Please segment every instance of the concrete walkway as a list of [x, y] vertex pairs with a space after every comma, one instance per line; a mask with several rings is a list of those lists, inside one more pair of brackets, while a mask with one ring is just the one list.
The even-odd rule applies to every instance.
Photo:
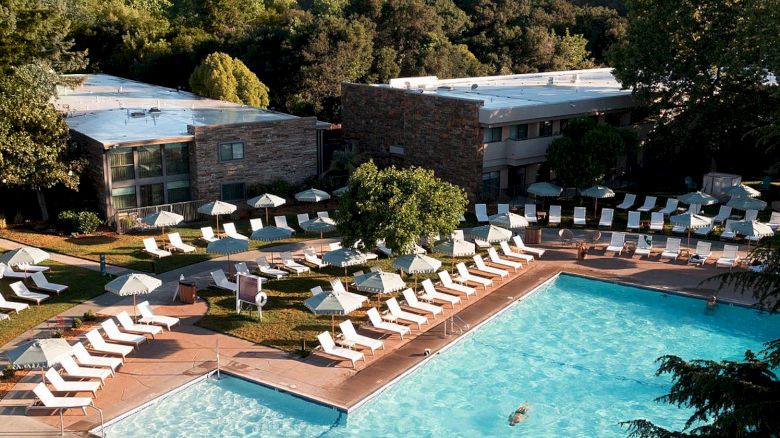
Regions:
[[[100, 266], [99, 262], [53, 252], [49, 252], [50, 259], [61, 264], [78, 267], [95, 271], [100, 272]], [[1, 238], [0, 239], [0, 249], [5, 251], [12, 250], [25, 246], [30, 246], [13, 241]], [[129, 270], [125, 268], [108, 264], [106, 266], [106, 270], [109, 274], [117, 276], [129, 272]]]

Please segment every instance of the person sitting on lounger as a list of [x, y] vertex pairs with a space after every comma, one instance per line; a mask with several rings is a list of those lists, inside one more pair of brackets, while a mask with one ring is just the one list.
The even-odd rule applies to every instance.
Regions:
[[713, 295], [713, 296], [710, 297], [707, 302], [707, 309], [709, 310], [713, 310], [717, 303], [717, 297]]
[[526, 417], [528, 413], [529, 409], [528, 403], [525, 402], [517, 408], [509, 417], [509, 425], [514, 426], [517, 424], [522, 422]]

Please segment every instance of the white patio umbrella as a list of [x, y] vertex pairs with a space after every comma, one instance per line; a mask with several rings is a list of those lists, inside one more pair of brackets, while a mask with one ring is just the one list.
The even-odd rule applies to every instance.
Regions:
[[42, 250], [34, 247], [25, 246], [5, 252], [4, 254], [0, 255], [0, 262], [4, 263], [9, 266], [13, 266], [33, 264], [37, 264], [49, 259], [49, 254]]
[[236, 253], [243, 252], [248, 250], [248, 240], [238, 239], [230, 237], [226, 237], [209, 243], [207, 247], [207, 253], [216, 254], [227, 255], [228, 273], [230, 273], [232, 269], [230, 263], [230, 255]]
[[285, 204], [286, 200], [285, 199], [275, 195], [267, 193], [257, 196], [247, 200], [247, 204], [254, 208], [264, 208], [266, 215], [266, 225], [268, 222], [268, 217], [269, 219], [268, 210], [270, 208], [274, 208]]
[[343, 187], [342, 187], [333, 191], [332, 194], [337, 197], [340, 197], [344, 195], [349, 192], [349, 186], [345, 186]]
[[403, 255], [395, 259], [392, 265], [394, 268], [399, 269], [405, 273], [414, 275], [414, 288], [416, 291], [417, 279], [416, 275], [420, 273], [432, 273], [437, 271], [442, 265], [441, 261], [429, 256], [421, 254], [413, 254], [409, 255]]
[[[15, 369], [40, 369], [43, 371], [60, 363], [62, 359], [72, 355], [72, 347], [64, 338], [52, 338], [48, 339], [35, 339], [27, 342], [6, 352], [6, 356], [11, 365]], [[41, 377], [43, 382], [44, 378], [42, 373]]]
[[305, 231], [310, 232], [320, 232], [321, 248], [321, 254], [323, 251], [322, 247], [323, 243], [323, 233], [328, 232], [334, 230], [337, 224], [333, 219], [320, 217], [314, 218], [299, 224]]
[[761, 196], [761, 192], [741, 183], [740, 185], [728, 187], [723, 190], [723, 193], [732, 197], [733, 198], [748, 197], [753, 198]]
[[736, 233], [745, 236], [748, 244], [747, 254], [749, 255], [750, 251], [750, 246], [751, 240], [755, 239], [757, 241], [764, 237], [774, 236], [775, 232], [767, 225], [757, 221], [738, 221], [732, 223], [732, 230]]
[[762, 210], [766, 208], [767, 204], [766, 202], [759, 199], [747, 197], [739, 197], [737, 198], [733, 198], [728, 201], [726, 205], [730, 207], [735, 208], [741, 210]]
[[484, 225], [466, 230], [465, 234], [475, 240], [481, 240], [490, 243], [494, 243], [503, 241], [507, 241], [512, 238], [512, 233], [510, 230], [492, 225]]
[[[363, 264], [367, 261], [366, 256], [355, 248], [348, 247], [346, 248], [342, 248], [325, 253], [322, 258], [323, 262], [331, 265], [332, 266], [344, 268], [344, 276], [347, 277], [347, 267]], [[348, 289], [348, 281], [345, 281], [345, 289]]]
[[594, 199], [594, 218], [597, 214], [597, 205], [598, 199], [612, 198], [616, 195], [612, 190], [607, 187], [596, 185], [580, 191], [580, 195], [584, 197], [590, 197]]
[[120, 296], [125, 296], [132, 295], [133, 299], [133, 315], [136, 316], [136, 295], [143, 294], [150, 294], [162, 285], [162, 281], [159, 279], [146, 274], [134, 273], [130, 273], [118, 277], [106, 284], [104, 288], [107, 291]]
[[699, 191], [695, 192], [690, 192], [686, 194], [678, 196], [678, 201], [688, 205], [692, 204], [697, 204], [703, 206], [710, 205], [718, 203], [718, 199], [706, 193]]
[[220, 201], [216, 200], [205, 204], [198, 208], [197, 211], [202, 214], [213, 216], [216, 216], [216, 229], [218, 235], [219, 233], [219, 215], [227, 214], [231, 214], [236, 211], [237, 207], [235, 205]]
[[379, 271], [377, 272], [372, 272], [356, 277], [355, 280], [357, 290], [377, 294], [377, 303], [379, 303], [379, 295], [386, 294], [398, 291], [405, 288], [406, 284], [399, 274], [388, 272]]
[[[253, 232], [250, 236], [250, 240], [254, 240], [268, 242], [282, 240], [286, 239], [290, 237], [293, 231], [287, 229], [281, 228], [274, 226], [267, 226]], [[272, 252], [272, 259], [271, 263], [274, 263], [275, 254], [276, 253]]]
[[489, 223], [496, 226], [511, 229], [517, 229], [524, 228], [529, 226], [529, 224], [525, 217], [511, 212], [506, 212], [492, 215], [488, 217]]
[[711, 225], [711, 219], [707, 217], [688, 212], [669, 217], [672, 224], [683, 226], [687, 228], [688, 236], [687, 246], [690, 248], [690, 242], [691, 230], [705, 227]]
[[456, 256], [457, 257], [473, 256], [476, 252], [476, 244], [462, 240], [447, 240], [440, 243], [433, 247], [433, 251], [442, 254], [449, 256], [452, 260], [451, 270], [453, 269]]
[[301, 202], [318, 202], [332, 198], [328, 193], [318, 189], [311, 188], [304, 191], [295, 194], [295, 199]]
[[161, 228], [161, 234], [164, 234], [164, 228], [167, 226], [173, 226], [179, 224], [184, 220], [184, 216], [167, 211], [159, 211], [146, 216], [141, 220], [147, 225], [157, 228]]
[[344, 316], [362, 307], [362, 303], [368, 300], [368, 297], [361, 295], [347, 292], [345, 293], [331, 291], [327, 291], [308, 298], [304, 302], [304, 306], [317, 315], [331, 315], [332, 331], [335, 332], [335, 315]]

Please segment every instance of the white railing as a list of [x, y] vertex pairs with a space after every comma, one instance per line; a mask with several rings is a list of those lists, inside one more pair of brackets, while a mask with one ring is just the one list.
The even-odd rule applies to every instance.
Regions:
[[167, 211], [184, 216], [183, 222], [196, 222], [204, 219], [196, 210], [208, 201], [197, 200], [168, 204], [119, 210], [114, 214], [112, 222], [118, 233], [122, 234], [132, 230], [142, 230], [150, 227], [140, 220], [146, 216], [161, 211]]

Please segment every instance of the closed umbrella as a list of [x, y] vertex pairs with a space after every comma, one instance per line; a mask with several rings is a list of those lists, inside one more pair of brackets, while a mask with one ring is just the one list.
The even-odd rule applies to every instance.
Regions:
[[[256, 230], [250, 235], [250, 239], [253, 240], [268, 242], [282, 240], [289, 238], [293, 232], [291, 230], [277, 227], [275, 226], [267, 226], [260, 229]], [[272, 252], [272, 264], [274, 261], [275, 253]]]
[[331, 197], [328, 193], [318, 189], [311, 188], [309, 189], [295, 194], [295, 199], [301, 202], [318, 202], [330, 199]]
[[474, 243], [461, 240], [449, 240], [442, 242], [433, 247], [433, 251], [439, 253], [444, 254], [452, 258], [452, 263], [451, 270], [454, 266], [455, 257], [460, 257], [473, 256], [476, 252], [476, 246]]
[[529, 185], [526, 190], [527, 192], [540, 197], [556, 197], [560, 196], [562, 192], [562, 188], [554, 184], [547, 182], [537, 182]]
[[733, 198], [728, 201], [727, 206], [741, 210], [762, 210], [766, 208], [767, 204], [766, 202], [759, 199], [747, 197], [742, 197], [740, 198]]
[[395, 260], [392, 264], [393, 267], [409, 274], [414, 274], [415, 285], [414, 287], [416, 291], [417, 282], [416, 275], [419, 273], [432, 273], [437, 271], [441, 267], [442, 263], [438, 260], [429, 256], [421, 254], [414, 254], [410, 255], [403, 255], [395, 259]]
[[406, 284], [399, 274], [379, 271], [380, 272], [371, 272], [355, 278], [356, 288], [361, 291], [377, 294], [377, 301], [379, 304], [379, 295], [395, 292], [405, 288]]
[[[347, 267], [363, 264], [367, 261], [366, 256], [355, 248], [350, 247], [346, 248], [342, 248], [325, 253], [322, 258], [323, 262], [338, 267], [343, 267], [345, 278], [347, 275]], [[348, 289], [348, 282], [345, 282], [345, 289]]]
[[275, 195], [267, 193], [247, 200], [247, 204], [254, 208], [265, 208], [266, 216], [266, 225], [268, 222], [268, 209], [277, 207], [282, 205], [286, 203], [285, 199]]
[[219, 234], [219, 215], [227, 214], [231, 214], [236, 211], [237, 207], [235, 205], [220, 201], [216, 201], [210, 202], [203, 205], [197, 209], [199, 213], [212, 216], [216, 216], [216, 226], [217, 234]]
[[316, 295], [309, 298], [304, 301], [304, 306], [317, 315], [331, 315], [332, 327], [332, 331], [335, 331], [335, 315], [346, 315], [362, 307], [362, 303], [368, 300], [368, 297], [359, 294], [328, 291]]
[[501, 213], [489, 216], [488, 220], [491, 225], [493, 225], [510, 229], [515, 229], [524, 228], [529, 226], [529, 224], [525, 217], [511, 212], [507, 212], [505, 213]]
[[136, 295], [143, 294], [150, 294], [162, 285], [161, 280], [146, 274], [132, 273], [120, 276], [106, 284], [104, 288], [107, 291], [120, 296], [125, 296], [132, 295], [133, 299], [133, 311], [135, 317], [136, 307]]
[[490, 243], [494, 243], [504, 241], [508, 241], [512, 236], [512, 232], [506, 229], [492, 225], [484, 225], [478, 227], [472, 228], [466, 231], [466, 235], [470, 236], [473, 240], [481, 240]]
[[13, 250], [8, 251], [1, 255], [0, 256], [0, 262], [4, 263], [9, 266], [36, 264], [40, 263], [50, 258], [48, 253], [40, 249], [33, 247], [24, 246]]
[[247, 251], [248, 249], [248, 240], [238, 239], [227, 237], [209, 243], [207, 247], [207, 253], [216, 254], [227, 255], [228, 268], [228, 272], [231, 272], [230, 259], [230, 255], [235, 253]]
[[678, 196], [678, 200], [683, 203], [688, 205], [693, 204], [697, 204], [703, 206], [710, 205], [718, 203], [718, 199], [706, 193], [699, 191], [695, 192], [690, 192], [686, 194]]
[[37, 339], [26, 342], [21, 345], [6, 352], [6, 356], [11, 365], [15, 369], [39, 369], [44, 370], [59, 364], [61, 360], [73, 354], [71, 345], [64, 338], [52, 338], [50, 339]]
[[164, 234], [164, 228], [167, 226], [173, 226], [179, 224], [184, 220], [184, 216], [167, 211], [159, 211], [146, 216], [141, 220], [147, 225], [157, 228], [161, 228], [161, 234]]
[[321, 253], [323, 252], [322, 248], [323, 242], [323, 233], [328, 232], [334, 230], [336, 226], [336, 222], [329, 218], [319, 217], [314, 218], [299, 224], [305, 231], [310, 232], [320, 232], [321, 248]]
[[728, 187], [723, 190], [723, 193], [734, 198], [748, 197], [753, 198], [761, 196], [761, 192], [743, 184], [740, 185]]
[[757, 221], [738, 221], [732, 223], [732, 230], [736, 233], [745, 236], [748, 243], [747, 255], [750, 253], [750, 246], [751, 240], [758, 240], [764, 237], [772, 236], [776, 233], [767, 225]]
[[690, 240], [691, 230], [705, 227], [711, 225], [711, 219], [705, 216], [698, 215], [690, 212], [685, 213], [669, 217], [672, 224], [686, 227], [688, 232], [688, 240], [687, 244], [690, 249]]
[[598, 199], [612, 198], [616, 195], [612, 190], [607, 187], [596, 185], [580, 191], [580, 195], [584, 197], [589, 197], [594, 198], [594, 217], [598, 215], [597, 205]]
[[344, 195], [349, 192], [349, 186], [345, 186], [343, 187], [342, 187], [333, 191], [332, 194], [337, 197], [340, 197]]

